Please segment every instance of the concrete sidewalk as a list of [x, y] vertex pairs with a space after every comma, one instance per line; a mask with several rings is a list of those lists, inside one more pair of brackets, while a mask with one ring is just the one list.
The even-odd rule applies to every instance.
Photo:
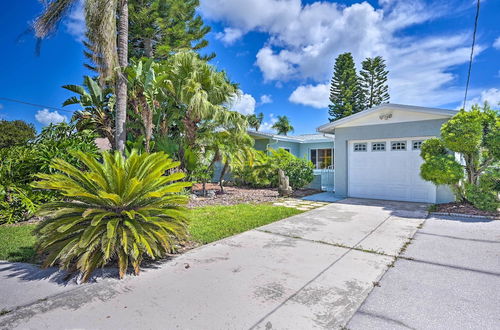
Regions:
[[[16, 309], [0, 317], [0, 327], [7, 329], [46, 328], [57, 329], [78, 328], [107, 329], [111, 328], [130, 329], [168, 329], [172, 328], [195, 329], [235, 329], [338, 328], [345, 325], [393, 261], [393, 257], [416, 231], [426, 214], [425, 205], [349, 199], [308, 212], [192, 250], [169, 261], [156, 265], [157, 269], [148, 269], [138, 277], [129, 277], [123, 281], [105, 280], [95, 284], [81, 286], [46, 297]], [[18, 285], [1, 294], [14, 295], [20, 289]]]
[[376, 287], [348, 325], [348, 329], [499, 329], [500, 323], [500, 221], [452, 217], [428, 218], [423, 228], [419, 230], [403, 256], [411, 259], [399, 259], [380, 281], [380, 287]]

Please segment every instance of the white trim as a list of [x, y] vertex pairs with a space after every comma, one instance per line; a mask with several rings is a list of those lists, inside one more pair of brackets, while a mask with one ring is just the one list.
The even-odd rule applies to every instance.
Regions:
[[322, 132], [324, 133], [331, 132], [334, 128], [370, 114], [379, 111], [386, 110], [397, 110], [415, 112], [432, 114], [437, 115], [441, 115], [447, 117], [452, 117], [459, 111], [444, 109], [423, 107], [407, 105], [396, 104], [386, 103], [354, 114], [344, 118], [337, 120], [333, 122], [322, 125], [317, 128], [317, 132]]

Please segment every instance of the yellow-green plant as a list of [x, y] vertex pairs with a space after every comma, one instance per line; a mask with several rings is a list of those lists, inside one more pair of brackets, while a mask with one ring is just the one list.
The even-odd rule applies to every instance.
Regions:
[[36, 188], [55, 190], [59, 192], [66, 200], [49, 203], [42, 207], [39, 214], [48, 217], [35, 230], [39, 240], [38, 249], [45, 257], [44, 266], [51, 266], [57, 264], [62, 268], [81, 272], [83, 281], [87, 280], [94, 270], [114, 261], [118, 263], [120, 279], [125, 276], [129, 264], [133, 267], [135, 275], [139, 274], [141, 261], [146, 256], [152, 259], [160, 258], [173, 251], [178, 241], [184, 239], [187, 234], [185, 210], [181, 205], [187, 203], [187, 197], [178, 193], [192, 184], [187, 182], [173, 182], [183, 178], [184, 174], [179, 172], [165, 176], [168, 170], [176, 167], [180, 164], [171, 160], [163, 153], [139, 154], [134, 151], [126, 159], [121, 153], [102, 152], [102, 163], [90, 156], [78, 151], [75, 155], [87, 168], [84, 172], [59, 158], [54, 161], [53, 166], [58, 172], [54, 174], [39, 174], [40, 181], [33, 184]]

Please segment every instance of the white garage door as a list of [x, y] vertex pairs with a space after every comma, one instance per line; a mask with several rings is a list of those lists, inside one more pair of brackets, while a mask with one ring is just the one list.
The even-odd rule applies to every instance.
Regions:
[[435, 203], [436, 198], [436, 187], [432, 183], [422, 180], [419, 174], [419, 168], [423, 161], [420, 156], [420, 144], [426, 138], [413, 138], [410, 139], [372, 140], [362, 141], [349, 141], [348, 146], [348, 195], [352, 197], [406, 201]]

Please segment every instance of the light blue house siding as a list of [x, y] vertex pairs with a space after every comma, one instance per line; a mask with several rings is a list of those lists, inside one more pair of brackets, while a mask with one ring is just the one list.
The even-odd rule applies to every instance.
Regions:
[[[335, 163], [335, 195], [342, 197], [347, 196], [348, 175], [347, 146], [349, 140], [387, 139], [394, 138], [434, 136], [439, 136], [441, 127], [448, 119], [437, 119], [433, 120], [429, 120], [378, 125], [347, 127], [337, 127], [335, 130], [335, 142], [336, 146], [334, 151]], [[454, 199], [453, 195], [449, 188], [445, 186], [437, 187], [437, 194], [436, 199], [437, 203], [441, 203], [450, 201]]]

